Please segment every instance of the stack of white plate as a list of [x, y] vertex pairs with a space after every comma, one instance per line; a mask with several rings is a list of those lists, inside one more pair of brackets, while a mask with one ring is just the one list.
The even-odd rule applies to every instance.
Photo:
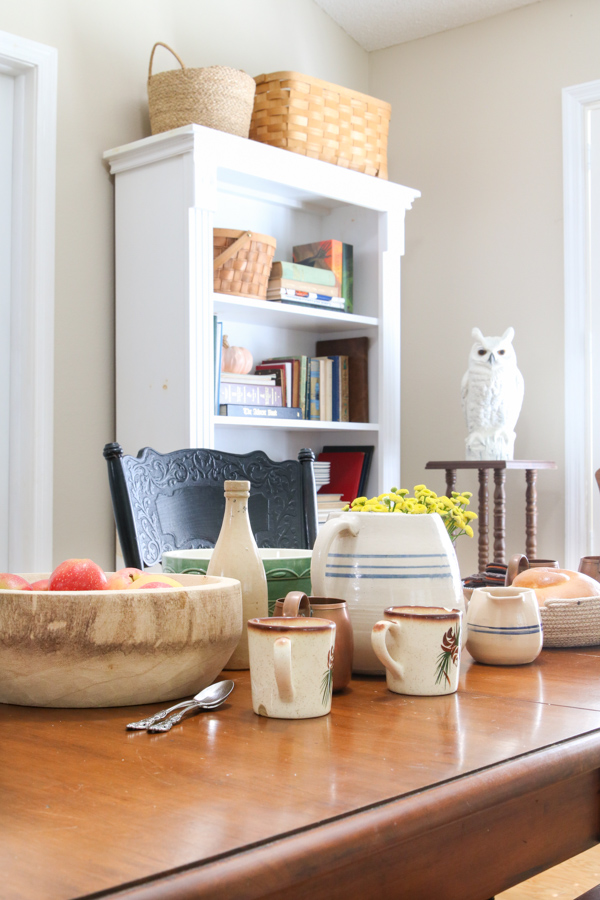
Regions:
[[330, 470], [331, 462], [322, 462], [316, 461], [314, 464], [315, 479], [317, 491], [323, 486], [329, 484], [330, 478]]

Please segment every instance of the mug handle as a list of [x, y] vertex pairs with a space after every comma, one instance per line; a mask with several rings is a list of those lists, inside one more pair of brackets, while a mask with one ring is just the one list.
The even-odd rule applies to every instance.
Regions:
[[294, 698], [294, 691], [292, 681], [291, 654], [291, 641], [287, 638], [278, 638], [274, 643], [273, 648], [274, 665], [275, 677], [280, 698], [284, 702], [292, 702]]
[[384, 620], [380, 620], [373, 627], [371, 635], [371, 641], [374, 652], [382, 664], [396, 677], [400, 679], [404, 679], [404, 667], [393, 659], [390, 654], [387, 647], [386, 640], [388, 632], [392, 629], [401, 630], [401, 624]]
[[286, 596], [283, 603], [282, 616], [287, 617], [296, 617], [301, 615], [301, 610], [304, 610], [304, 614], [307, 618], [311, 616], [311, 606], [307, 595], [300, 591], [290, 591]]
[[506, 587], [512, 585], [514, 578], [523, 571], [527, 570], [529, 567], [529, 562], [527, 556], [523, 554], [515, 554], [509, 560], [505, 582]]

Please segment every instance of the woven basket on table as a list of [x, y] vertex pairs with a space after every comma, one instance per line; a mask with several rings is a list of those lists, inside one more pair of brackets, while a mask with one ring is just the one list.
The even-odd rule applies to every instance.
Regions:
[[215, 292], [266, 299], [267, 287], [276, 246], [276, 239], [270, 236], [244, 231], [215, 228], [213, 232], [213, 244], [214, 288]]
[[[148, 95], [151, 131], [155, 134], [193, 123], [202, 125], [247, 138], [249, 129], [256, 86], [253, 78], [245, 72], [224, 66], [213, 66], [202, 68], [186, 68], [179, 56], [166, 44], [157, 41], [151, 52], [148, 77]], [[152, 76], [152, 67], [155, 50], [159, 46], [165, 47], [180, 63], [181, 69], [165, 71]]]
[[318, 79], [293, 72], [278, 72], [256, 77], [256, 93], [249, 135], [251, 139], [382, 178], [387, 179], [387, 144], [391, 107], [389, 103]]
[[600, 597], [585, 598], [568, 600], [548, 599], [540, 609], [543, 628], [543, 647], [574, 647], [600, 645]]

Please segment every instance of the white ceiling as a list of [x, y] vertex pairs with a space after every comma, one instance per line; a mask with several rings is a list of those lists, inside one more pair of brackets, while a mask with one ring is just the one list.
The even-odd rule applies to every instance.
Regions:
[[482, 20], [541, 0], [314, 0], [318, 5], [362, 47], [368, 51], [377, 50]]

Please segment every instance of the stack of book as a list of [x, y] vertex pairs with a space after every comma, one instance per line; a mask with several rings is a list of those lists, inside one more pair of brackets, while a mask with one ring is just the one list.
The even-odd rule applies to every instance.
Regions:
[[344, 298], [344, 310], [349, 313], [353, 312], [353, 246], [338, 240], [323, 240], [307, 244], [293, 246], [293, 262], [303, 266], [312, 268], [317, 272], [329, 271], [334, 275], [337, 294]]
[[334, 272], [326, 268], [317, 268], [307, 265], [298, 265], [292, 262], [275, 261], [273, 264], [267, 290], [267, 300], [276, 301], [298, 305], [334, 309], [338, 311], [345, 311], [345, 300], [339, 293], [339, 286]]
[[339, 493], [333, 493], [327, 494], [317, 493], [317, 516], [318, 524], [323, 524], [327, 519], [331, 511], [343, 509], [347, 505], [346, 501], [342, 500], [342, 495]]

